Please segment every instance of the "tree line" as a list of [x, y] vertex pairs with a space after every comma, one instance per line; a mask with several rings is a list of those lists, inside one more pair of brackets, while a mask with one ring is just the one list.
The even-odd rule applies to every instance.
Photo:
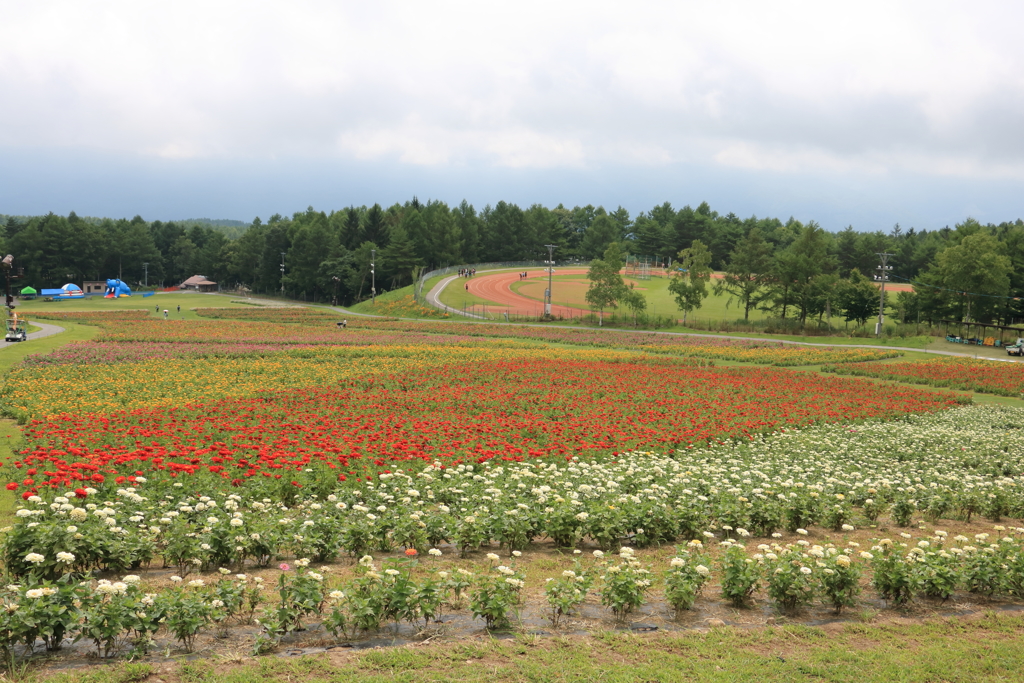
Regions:
[[891, 282], [915, 282], [916, 292], [898, 294], [890, 304], [902, 320], [950, 318], [1015, 322], [1024, 317], [1024, 220], [984, 225], [969, 217], [957, 226], [928, 231], [894, 227], [888, 231], [860, 232], [850, 227], [830, 234], [814, 222], [719, 214], [706, 203], [677, 209], [667, 202], [632, 217], [625, 208], [520, 206], [502, 201], [479, 210], [465, 201], [454, 207], [440, 201], [421, 202], [416, 197], [402, 204], [351, 207], [329, 212], [314, 210], [254, 219], [248, 228], [229, 231], [210, 225], [128, 219], [86, 219], [75, 216], [6, 217], [2, 238], [5, 251], [14, 254], [28, 284], [39, 287], [59, 286], [65, 282], [119, 277], [132, 285], [174, 285], [197, 273], [230, 287], [243, 286], [258, 294], [280, 292], [297, 299], [350, 303], [370, 297], [370, 262], [374, 260], [377, 291], [409, 285], [419, 271], [450, 265], [547, 259], [546, 245], [554, 245], [557, 261], [601, 259], [611, 244], [617, 244], [623, 258], [640, 257], [675, 270], [683, 259], [700, 257], [696, 266], [725, 273], [725, 278], [706, 285], [731, 295], [740, 317], [755, 309], [769, 310], [777, 316], [805, 320], [838, 311], [851, 312], [850, 298], [865, 298], [881, 252], [890, 253]]

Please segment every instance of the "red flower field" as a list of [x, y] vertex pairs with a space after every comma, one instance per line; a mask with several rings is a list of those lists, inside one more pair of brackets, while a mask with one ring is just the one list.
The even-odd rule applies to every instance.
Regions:
[[330, 387], [269, 392], [254, 398], [231, 398], [200, 405], [149, 408], [103, 414], [64, 414], [26, 426], [27, 446], [14, 466], [33, 475], [22, 482], [23, 487], [66, 486], [82, 481], [117, 485], [141, 476], [148, 478], [196, 474], [242, 485], [251, 478], [284, 478], [300, 484], [330, 468], [338, 479], [373, 477], [380, 472], [440, 461], [446, 465], [492, 459], [598, 457], [632, 449], [666, 451], [823, 421], [845, 421], [938, 410], [955, 404], [956, 398], [915, 389], [896, 390], [865, 381], [768, 368], [699, 368], [670, 361], [604, 362], [580, 361], [549, 364], [510, 359], [355, 378]]

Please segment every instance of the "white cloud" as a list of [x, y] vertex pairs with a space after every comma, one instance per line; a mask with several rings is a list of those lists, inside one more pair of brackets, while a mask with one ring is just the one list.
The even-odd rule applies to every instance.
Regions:
[[1019, 129], [1024, 107], [1024, 48], [1015, 36], [1024, 8], [996, 3], [652, 3], [564, 2], [448, 3], [224, 2], [0, 2], [0, 147], [84, 148], [172, 158], [271, 158], [283, 155], [389, 161], [416, 166], [478, 165], [513, 168], [593, 168], [616, 164], [655, 166], [681, 162], [776, 172], [967, 174], [1018, 179], [1024, 166], [1024, 139]]

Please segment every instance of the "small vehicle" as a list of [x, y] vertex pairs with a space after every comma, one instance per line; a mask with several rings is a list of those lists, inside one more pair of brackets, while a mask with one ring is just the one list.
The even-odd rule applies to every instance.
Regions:
[[5, 341], [10, 342], [27, 341], [27, 322], [16, 318], [6, 318], [6, 330]]
[[1005, 348], [1008, 354], [1009, 355], [1024, 356], [1024, 339], [1018, 338], [1015, 344], [1011, 345], [1007, 345]]

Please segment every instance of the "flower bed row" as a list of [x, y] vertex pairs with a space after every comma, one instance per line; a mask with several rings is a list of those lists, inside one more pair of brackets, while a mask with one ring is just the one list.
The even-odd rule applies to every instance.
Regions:
[[199, 308], [193, 309], [196, 315], [203, 318], [279, 323], [319, 323], [340, 321], [344, 316], [340, 313], [332, 309], [302, 306], [265, 306], [242, 308]]
[[858, 364], [824, 366], [823, 371], [840, 374], [887, 379], [919, 384], [1017, 397], [1024, 394], [1024, 363], [997, 362], [964, 358], [942, 358], [928, 361], [862, 365]]
[[[140, 363], [106, 372], [106, 365], [47, 369], [13, 376], [8, 385], [8, 406], [24, 395], [24, 411], [40, 410], [47, 397], [62, 391], [65, 400], [82, 391], [88, 377], [96, 390], [133, 392], [136, 398], [151, 396], [163, 386], [178, 392], [197, 374], [205, 381], [203, 403], [116, 411], [103, 415], [66, 413], [31, 422], [25, 430], [26, 446], [15, 465], [36, 470], [31, 486], [67, 486], [70, 482], [143, 473], [145, 477], [204, 473], [236, 484], [280, 476], [302, 482], [313, 476], [339, 479], [371, 477], [394, 468], [484, 462], [603, 456], [630, 449], [676, 449], [815, 423], [884, 418], [945, 409], [955, 404], [953, 397], [912, 389], [897, 391], [868, 382], [775, 369], [703, 368], [658, 358], [639, 362], [628, 354], [619, 362], [592, 360], [599, 351], [561, 350], [558, 363], [549, 363], [551, 352], [456, 350], [446, 357], [414, 347], [406, 358], [370, 351], [362, 358], [315, 352], [304, 358], [194, 360], [190, 365]], [[224, 391], [240, 391], [244, 373], [255, 392], [272, 381], [271, 369], [288, 382], [308, 388], [261, 393], [255, 397], [212, 401], [214, 379], [225, 383]], [[307, 477], [304, 470], [314, 467], [326, 470]], [[161, 374], [129, 371], [159, 369]]]
[[90, 311], [69, 311], [56, 309], [33, 311], [25, 314], [31, 318], [62, 320], [67, 320], [86, 323], [90, 322], [99, 323], [115, 323], [119, 321], [142, 320], [150, 317], [149, 308], [145, 309], [100, 310]]
[[[195, 562], [203, 568], [247, 561], [266, 566], [277, 555], [305, 556], [320, 561], [401, 547], [424, 550], [449, 541], [466, 554], [492, 541], [517, 551], [544, 537], [561, 547], [578, 546], [585, 538], [609, 550], [626, 541], [643, 547], [691, 539], [708, 530], [730, 537], [768, 536], [779, 531], [822, 526], [836, 531], [886, 518], [905, 526], [915, 519], [1024, 518], [1021, 462], [1006, 454], [1024, 452], [1024, 438], [1017, 429], [1004, 433], [993, 428], [1021, 415], [1020, 410], [968, 408], [893, 422], [873, 421], [856, 426], [827, 425], [664, 456], [647, 453], [624, 453], [606, 462], [494, 459], [450, 466], [407, 459], [364, 481], [339, 481], [338, 470], [310, 458], [268, 463], [266, 476], [255, 476], [238, 489], [230, 473], [253, 467], [254, 461], [230, 455], [223, 441], [190, 452], [196, 457], [174, 466], [144, 446], [131, 457], [119, 456], [110, 462], [122, 468], [123, 485], [109, 473], [109, 466], [71, 468], [101, 481], [61, 496], [46, 487], [35, 496], [23, 488], [27, 501], [4, 539], [4, 558], [12, 573], [28, 572], [25, 555], [36, 551], [49, 559], [38, 570], [59, 573], [58, 552], [73, 553], [75, 570], [125, 570], [159, 557], [183, 571]], [[30, 479], [41, 475], [48, 461], [31, 454], [14, 465]], [[74, 446], [64, 456], [89, 464]], [[167, 468], [142, 470], [148, 457]]]
[[[40, 640], [47, 650], [58, 650], [65, 641], [90, 640], [101, 658], [123, 653], [143, 654], [153, 646], [155, 635], [164, 630], [188, 653], [203, 630], [225, 631], [230, 623], [261, 625], [252, 647], [256, 654], [274, 647], [283, 637], [315, 619], [331, 635], [346, 638], [378, 630], [389, 622], [429, 623], [447, 610], [467, 609], [488, 628], [510, 627], [524, 601], [527, 575], [517, 567], [517, 551], [504, 563], [494, 552], [487, 555], [488, 564], [474, 571], [440, 564], [441, 550], [430, 549], [425, 562], [414, 559], [386, 560], [379, 566], [371, 555], [361, 557], [352, 579], [340, 579], [328, 566], [312, 568], [308, 557], [281, 566], [275, 587], [261, 578], [220, 567], [218, 580], [171, 576], [172, 589], [149, 592], [139, 575], [126, 575], [120, 580], [80, 581], [67, 571], [53, 582], [31, 570], [0, 593], [0, 652], [9, 671], [15, 669], [15, 647], [22, 643], [30, 653]], [[959, 589], [983, 596], [1024, 597], [1024, 528], [997, 527], [994, 537], [987, 533], [950, 538], [943, 530], [915, 541], [910, 534], [901, 534], [902, 540], [878, 539], [868, 551], [855, 542], [815, 544], [803, 539], [790, 544], [762, 543], [753, 554], [740, 544], [726, 539], [717, 549], [717, 558], [697, 538], [678, 548], [666, 566], [654, 567], [640, 560], [632, 547], [621, 547], [616, 558], [595, 550], [592, 559], [577, 552], [570, 567], [545, 580], [543, 596], [552, 626], [577, 612], [588, 599], [598, 600], [616, 619], [625, 619], [660, 591], [669, 607], [678, 612], [691, 609], [714, 577], [720, 583], [721, 598], [740, 608], [762, 591], [781, 613], [789, 613], [818, 601], [838, 612], [858, 605], [865, 569], [878, 596], [897, 607], [920, 595], [945, 600]], [[41, 554], [29, 554], [34, 567], [46, 560]], [[74, 562], [73, 554], [61, 553], [63, 563]]]
[[889, 350], [802, 347], [773, 342], [728, 340], [637, 332], [615, 333], [565, 328], [454, 323], [438, 324], [370, 319], [352, 319], [344, 331], [336, 326], [337, 315], [323, 309], [301, 308], [265, 309], [199, 309], [208, 320], [162, 320], [150, 317], [146, 311], [79, 312], [74, 319], [104, 325], [103, 343], [195, 343], [199, 339], [204, 344], [358, 345], [371, 344], [461, 344], [473, 339], [492, 338], [564, 344], [609, 349], [629, 349], [674, 356], [737, 361], [780, 366], [787, 366], [858, 362], [896, 357], [901, 352]]

